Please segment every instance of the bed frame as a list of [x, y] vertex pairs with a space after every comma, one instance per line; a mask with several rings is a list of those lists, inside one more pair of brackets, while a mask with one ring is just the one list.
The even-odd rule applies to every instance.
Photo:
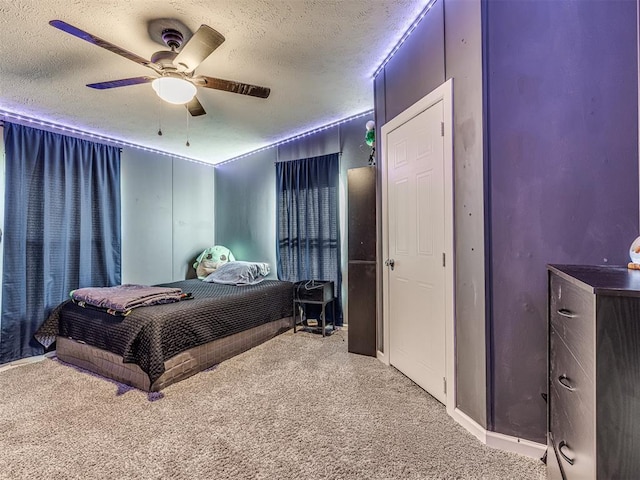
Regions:
[[186, 350], [165, 361], [165, 372], [151, 386], [148, 375], [136, 364], [124, 363], [122, 357], [105, 350], [61, 336], [56, 337], [56, 355], [60, 360], [122, 383], [129, 385], [144, 391], [155, 392], [252, 348], [292, 328], [292, 317], [286, 317]]

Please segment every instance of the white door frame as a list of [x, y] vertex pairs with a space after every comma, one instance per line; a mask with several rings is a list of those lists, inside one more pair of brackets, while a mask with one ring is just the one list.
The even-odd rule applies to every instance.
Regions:
[[[453, 180], [453, 80], [450, 79], [381, 127], [382, 225], [383, 263], [389, 256], [389, 249], [388, 191], [387, 187], [388, 175], [388, 134], [437, 103], [443, 101], [444, 123], [444, 150], [445, 232], [445, 310], [446, 392], [446, 408], [449, 415], [453, 415], [456, 405], [455, 390], [455, 343], [454, 262], [454, 228], [453, 217], [454, 213]], [[382, 266], [383, 296], [383, 351], [377, 350], [377, 358], [388, 366], [390, 364], [389, 349], [389, 268]]]

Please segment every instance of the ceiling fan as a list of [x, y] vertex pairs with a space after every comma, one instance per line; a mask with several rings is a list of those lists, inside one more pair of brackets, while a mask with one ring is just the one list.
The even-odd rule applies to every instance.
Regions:
[[184, 104], [192, 116], [204, 115], [206, 112], [195, 95], [198, 87], [202, 87], [262, 98], [267, 98], [271, 92], [269, 88], [195, 74], [195, 69], [216, 49], [225, 41], [224, 36], [209, 26], [203, 24], [185, 43], [183, 34], [175, 28], [162, 29], [161, 40], [171, 50], [163, 50], [156, 52], [147, 60], [98, 37], [60, 20], [51, 20], [49, 24], [65, 32], [124, 57], [153, 70], [158, 76], [145, 76], [88, 84], [88, 87], [96, 89], [107, 89], [139, 84], [150, 83], [161, 98], [171, 103]]

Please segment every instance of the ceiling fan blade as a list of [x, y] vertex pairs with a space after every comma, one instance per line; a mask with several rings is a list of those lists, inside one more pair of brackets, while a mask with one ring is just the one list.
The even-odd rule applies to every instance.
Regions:
[[173, 61], [174, 65], [180, 70], [184, 69], [187, 72], [191, 72], [215, 50], [225, 41], [225, 37], [214, 29], [206, 25], [201, 25], [187, 43], [182, 46], [181, 50]]
[[152, 82], [156, 77], [143, 76], [141, 77], [136, 77], [124, 79], [102, 82], [97, 83], [87, 84], [87, 87], [98, 89], [107, 89], [120, 87], [125, 86], [141, 84], [148, 83]]
[[270, 88], [221, 79], [217, 78], [200, 75], [192, 79], [193, 83], [202, 87], [226, 91], [239, 94], [252, 96], [262, 98], [267, 98], [270, 93]]
[[206, 112], [201, 104], [195, 95], [192, 100], [185, 105], [191, 116], [200, 116], [206, 114]]
[[91, 34], [60, 20], [52, 20], [48, 23], [54, 27], [88, 42], [108, 50], [144, 66], [150, 66], [151, 62], [135, 54], [121, 48], [111, 43]]

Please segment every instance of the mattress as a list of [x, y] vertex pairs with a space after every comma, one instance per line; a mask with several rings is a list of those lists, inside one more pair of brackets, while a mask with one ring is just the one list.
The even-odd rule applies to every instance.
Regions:
[[[183, 292], [192, 294], [193, 299], [173, 303], [136, 308], [126, 317], [118, 317], [96, 308], [86, 308], [69, 301], [58, 307], [40, 329], [50, 334], [54, 330], [58, 342], [64, 338], [77, 344], [95, 348], [96, 355], [73, 357], [67, 349], [73, 345], [65, 340], [55, 345], [63, 360], [88, 363], [95, 362], [102, 363], [117, 359], [117, 364], [132, 365], [131, 372], [140, 370], [149, 378], [146, 382], [136, 378], [134, 386], [147, 385], [146, 390], [162, 383], [161, 378], [165, 373], [168, 366], [175, 370], [192, 369], [181, 365], [186, 362], [211, 366], [209, 360], [192, 360], [188, 355], [205, 356], [207, 349], [197, 350], [193, 349], [227, 337], [233, 336], [292, 316], [292, 303], [293, 285], [289, 282], [266, 280], [256, 285], [238, 287], [229, 285], [212, 284], [198, 280], [186, 280], [162, 285], [181, 288]], [[265, 328], [268, 333], [274, 328], [279, 329], [277, 325]], [[73, 350], [94, 351], [78, 347]], [[187, 356], [177, 357], [183, 352]]]

